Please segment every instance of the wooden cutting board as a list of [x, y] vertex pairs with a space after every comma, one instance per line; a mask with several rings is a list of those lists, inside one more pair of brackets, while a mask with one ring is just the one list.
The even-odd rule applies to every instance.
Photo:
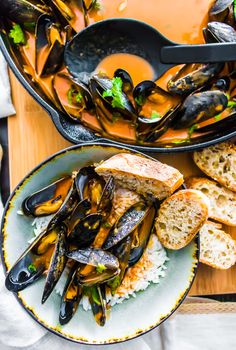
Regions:
[[[11, 73], [11, 79], [13, 94], [13, 99], [16, 110], [16, 116], [11, 116], [8, 120], [9, 152], [10, 180], [11, 189], [13, 189], [24, 176], [35, 166], [47, 157], [59, 150], [71, 145], [70, 143], [64, 140], [57, 131], [50, 118], [44, 111], [30, 96]], [[201, 265], [191, 290], [191, 295], [204, 295], [217, 294], [236, 293], [236, 266], [226, 271], [219, 271], [203, 265]], [[191, 154], [158, 155], [158, 159], [174, 166], [175, 166], [187, 176], [193, 174], [199, 174], [200, 172], [194, 164], [191, 158]], [[230, 229], [229, 232], [236, 238], [236, 229]]]

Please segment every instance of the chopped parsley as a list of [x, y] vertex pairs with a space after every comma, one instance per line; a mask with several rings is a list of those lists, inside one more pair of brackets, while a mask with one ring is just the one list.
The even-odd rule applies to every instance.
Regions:
[[123, 94], [122, 87], [123, 83], [121, 78], [120, 77], [116, 77], [112, 79], [112, 85], [111, 89], [106, 89], [108, 90], [104, 91], [102, 96], [104, 97], [108, 97], [112, 99], [112, 107], [114, 108], [125, 109], [125, 98]]
[[162, 118], [161, 114], [155, 111], [152, 111], [151, 118], [152, 119], [161, 119]]
[[222, 113], [221, 115], [221, 113], [216, 115], [215, 114], [214, 119], [217, 121], [219, 121], [221, 118]]
[[190, 139], [191, 138], [193, 133], [194, 133], [194, 131], [198, 129], [198, 124], [194, 124], [188, 129], [188, 134]]
[[101, 274], [107, 269], [105, 265], [101, 264], [98, 264], [97, 268], [96, 266], [96, 271], [100, 274]]
[[25, 45], [26, 43], [26, 39], [23, 31], [20, 25], [15, 23], [10, 31], [9, 36], [12, 40], [13, 39], [14, 44], [20, 44]]
[[97, 305], [101, 305], [101, 303], [98, 291], [96, 287], [97, 286], [95, 286], [91, 288], [91, 296], [93, 300]]
[[228, 101], [227, 107], [230, 108], [232, 108], [236, 106], [236, 102], [231, 100], [232, 101]]
[[109, 287], [111, 288], [112, 294], [113, 296], [114, 294], [116, 289], [119, 287], [120, 283], [120, 278], [121, 277], [117, 276], [115, 278], [108, 282]]
[[178, 144], [189, 143], [190, 142], [189, 137], [188, 139], [184, 139], [180, 140], [172, 141], [173, 144]]
[[100, 4], [99, 0], [94, 0], [93, 3], [92, 9], [96, 10], [94, 11], [99, 11], [101, 8], [101, 2]]
[[233, 5], [234, 13], [234, 17], [236, 20], [236, 0], [234, 0], [234, 7]]
[[68, 90], [67, 95], [68, 101], [72, 106], [74, 103], [78, 103], [80, 104], [82, 102], [83, 98], [82, 94], [73, 87], [72, 87]]
[[135, 96], [135, 101], [138, 106], [143, 106], [144, 102], [145, 104], [145, 100], [144, 96], [140, 95], [136, 97]]
[[111, 224], [108, 222], [104, 222], [103, 226], [106, 228], [111, 228]]
[[31, 272], [36, 272], [37, 270], [38, 269], [34, 266], [36, 265], [31, 264], [28, 266], [28, 270]]

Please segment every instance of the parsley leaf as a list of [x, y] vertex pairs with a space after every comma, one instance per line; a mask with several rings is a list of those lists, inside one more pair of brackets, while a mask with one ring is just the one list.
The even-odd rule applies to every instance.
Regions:
[[100, 274], [101, 274], [107, 269], [105, 265], [101, 264], [98, 264], [97, 268], [96, 266], [96, 271]]
[[136, 97], [135, 96], [135, 101], [138, 106], [143, 106], [144, 102], [145, 104], [145, 100], [144, 96], [140, 95]]
[[114, 295], [116, 289], [119, 287], [120, 283], [120, 278], [121, 277], [117, 276], [115, 278], [108, 282], [108, 284], [111, 289], [112, 295]]
[[26, 39], [23, 31], [20, 25], [18, 24], [14, 24], [11, 30], [10, 29], [9, 37], [14, 40], [12, 41], [16, 44], [26, 44]]
[[106, 89], [108, 90], [104, 91], [102, 96], [112, 98], [112, 107], [114, 108], [125, 109], [125, 98], [123, 94], [122, 87], [123, 83], [121, 78], [120, 77], [116, 77], [112, 79], [112, 85], [111, 89]]
[[99, 0], [94, 0], [93, 4], [93, 8], [94, 10], [99, 11], [101, 8], [101, 2], [100, 4]]
[[37, 267], [36, 269], [35, 265], [31, 264], [28, 266], [28, 270], [31, 272], [37, 272]]
[[228, 101], [227, 107], [230, 108], [232, 108], [236, 106], [236, 102], [231, 100], [232, 101]]
[[221, 113], [216, 115], [215, 114], [214, 118], [217, 122], [218, 121], [221, 119]]
[[234, 13], [234, 17], [236, 20], [236, 0], [234, 0], [234, 7], [233, 5]]
[[78, 103], [80, 104], [82, 102], [83, 98], [82, 94], [73, 87], [72, 87], [68, 90], [67, 95], [68, 101], [72, 106], [74, 103]]
[[190, 139], [191, 138], [193, 133], [194, 133], [194, 131], [198, 129], [198, 124], [194, 124], [188, 129], [188, 134]]
[[161, 119], [162, 118], [161, 114], [155, 111], [152, 111], [151, 118], [152, 119]]
[[91, 288], [91, 295], [93, 300], [97, 305], [101, 305], [101, 304], [98, 291], [96, 287], [95, 286]]

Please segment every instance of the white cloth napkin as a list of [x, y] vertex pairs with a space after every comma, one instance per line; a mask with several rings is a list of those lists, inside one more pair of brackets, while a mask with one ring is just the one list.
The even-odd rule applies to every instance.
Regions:
[[0, 118], [6, 117], [15, 114], [15, 110], [12, 104], [11, 97], [11, 93], [9, 79], [6, 62], [0, 50]]
[[[98, 350], [202, 350], [234, 350], [236, 342], [236, 314], [215, 314], [187, 315], [177, 314], [168, 320], [157, 329], [139, 338], [121, 344], [105, 346], [85, 346], [72, 343], [50, 333], [35, 322], [22, 308], [11, 293], [6, 290], [4, 283], [5, 278], [2, 267], [0, 265], [0, 350], [42, 350], [46, 349], [59, 350]], [[6, 64], [0, 51], [0, 118], [16, 113], [11, 102], [9, 81]], [[3, 210], [0, 198], [0, 219]], [[0, 145], [0, 162], [2, 153]]]

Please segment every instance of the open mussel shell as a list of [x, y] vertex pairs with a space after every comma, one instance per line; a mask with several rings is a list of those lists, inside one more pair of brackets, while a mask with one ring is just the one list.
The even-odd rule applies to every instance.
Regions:
[[60, 31], [56, 24], [53, 21], [52, 17], [46, 15], [42, 15], [38, 20], [36, 26], [36, 71], [41, 77], [45, 77], [58, 71], [58, 69], [62, 66], [63, 60], [64, 46]]
[[117, 117], [121, 116], [124, 119], [130, 121], [136, 121], [136, 115], [135, 110], [131, 102], [128, 97], [124, 92], [122, 95], [122, 106], [117, 106], [119, 105], [114, 106], [112, 97], [108, 96], [104, 97], [104, 92], [111, 90], [113, 85], [112, 80], [107, 77], [105, 77], [98, 75], [94, 75], [90, 80], [89, 84], [89, 88], [93, 97], [93, 98], [98, 116], [99, 117], [100, 110], [102, 110], [110, 122], [113, 122], [114, 113]]
[[154, 225], [156, 213], [156, 209], [152, 206], [149, 210], [147, 214], [145, 219], [136, 230], [137, 232], [137, 237], [134, 237], [134, 240], [137, 240], [135, 248], [132, 249], [130, 255], [128, 264], [129, 266], [130, 267], [136, 264], [142, 256], [149, 240]]
[[81, 168], [76, 176], [75, 180], [75, 184], [77, 191], [78, 194], [81, 201], [85, 199], [85, 191], [88, 184], [90, 180], [94, 179], [98, 179], [100, 178], [96, 172], [95, 173], [95, 168], [92, 166], [89, 166]]
[[63, 203], [71, 187], [72, 182], [72, 178], [69, 176], [61, 179], [38, 191], [34, 193], [25, 199], [22, 204], [22, 209], [25, 215], [38, 216], [43, 216], [53, 214], [57, 212]]
[[48, 264], [48, 259], [51, 259], [57, 238], [58, 234], [58, 230], [56, 229], [49, 232], [42, 232], [27, 248], [14, 265], [9, 271], [5, 282], [7, 289], [14, 292], [18, 292], [24, 289], [30, 285], [35, 281], [40, 278], [43, 273], [47, 268]]
[[90, 246], [93, 242], [96, 236], [100, 229], [103, 216], [97, 213], [93, 213], [88, 215], [79, 221], [73, 228], [68, 237], [68, 242], [80, 248], [84, 248]]
[[71, 320], [77, 309], [80, 301], [82, 297], [82, 288], [79, 284], [79, 282], [77, 272], [79, 266], [76, 262], [71, 269], [70, 273], [69, 273], [62, 297], [60, 310], [59, 317], [59, 321], [61, 325], [65, 325], [66, 324]]
[[91, 248], [87, 248], [85, 249], [81, 249], [72, 251], [67, 253], [68, 258], [69, 258], [78, 262], [82, 264], [90, 265], [96, 267], [103, 266], [104, 270], [117, 270], [119, 267], [119, 262], [117, 258], [112, 254], [108, 252], [101, 249]]
[[71, 214], [78, 203], [79, 202], [79, 198], [76, 187], [75, 182], [74, 178], [73, 180], [69, 191], [61, 207], [60, 208], [52, 218], [49, 223], [47, 227], [47, 231], [52, 229], [56, 226], [60, 224], [68, 218]]
[[140, 83], [134, 88], [133, 93], [133, 97], [136, 104], [136, 107], [138, 111], [139, 112], [144, 104], [145, 104], [146, 99], [151, 95], [157, 92], [161, 92], [161, 93], [165, 90], [163, 90], [156, 85], [153, 81], [152, 81], [147, 80]]
[[109, 282], [116, 278], [119, 274], [120, 273], [120, 269], [112, 270], [107, 269], [101, 273], [96, 271], [96, 270], [91, 271], [90, 273], [86, 275], [80, 276], [80, 284], [86, 287], [90, 287], [92, 286], [104, 284], [104, 283]]
[[95, 286], [90, 289], [89, 294], [89, 299], [94, 317], [94, 318], [96, 322], [99, 326], [104, 326], [106, 322], [106, 291], [105, 286]]
[[107, 239], [103, 246], [103, 249], [107, 250], [113, 247], [121, 241], [126, 237], [131, 234], [142, 221], [145, 217], [148, 211], [148, 207], [146, 203], [142, 201], [140, 201], [129, 208], [112, 229], [109, 234]]
[[214, 42], [236, 42], [236, 32], [234, 28], [227, 24], [219, 22], [209, 22], [203, 33], [206, 41], [211, 43]]
[[38, 19], [42, 14], [46, 14], [50, 12], [50, 10], [45, 4], [45, 3], [39, 0], [3, 0], [0, 4], [0, 11], [1, 15], [5, 15], [6, 16], [13, 21], [22, 25], [28, 30], [32, 29], [35, 26]]
[[42, 299], [42, 303], [44, 303], [48, 298], [52, 292], [62, 273], [66, 265], [67, 259], [68, 259], [66, 255], [67, 245], [66, 243], [67, 229], [66, 225], [62, 224], [58, 229], [58, 235], [56, 245], [51, 259], [50, 264], [48, 271], [44, 289]]
[[196, 128], [196, 132], [205, 133], [221, 133], [225, 131], [226, 130], [230, 130], [232, 131], [236, 129], [236, 111], [235, 109], [231, 111], [228, 116], [220, 120], [218, 120], [214, 122], [204, 126]]
[[114, 77], [118, 77], [121, 78], [122, 82], [123, 82], [122, 89], [125, 94], [131, 94], [133, 91], [134, 87], [132, 79], [129, 73], [125, 70], [121, 69], [117, 69], [114, 73]]
[[191, 72], [185, 74], [185, 71], [187, 71], [188, 65], [186, 65], [173, 77], [169, 80], [167, 85], [168, 91], [174, 94], [182, 96], [189, 94], [198, 89], [206, 85], [220, 73], [223, 68], [224, 64], [222, 63], [211, 63], [203, 65]]
[[114, 177], [110, 176], [107, 181], [102, 193], [100, 201], [97, 208], [98, 212], [102, 214], [105, 218], [109, 214], [112, 207], [112, 201], [114, 196], [115, 186], [115, 182]]
[[227, 108], [228, 102], [228, 97], [224, 92], [216, 90], [211, 91], [206, 91], [198, 93], [188, 96], [182, 105], [178, 113], [178, 117], [173, 128], [178, 129], [189, 127], [199, 122], [204, 121], [211, 118], [220, 113]]
[[71, 214], [66, 220], [65, 222], [68, 228], [69, 235], [70, 233], [79, 222], [82, 219], [87, 215], [89, 210], [91, 209], [91, 204], [89, 200], [87, 199], [85, 199], [77, 204]]
[[82, 114], [86, 111], [91, 111], [94, 107], [92, 97], [86, 85], [81, 82], [77, 81], [69, 76], [68, 74], [63, 73], [59, 73], [54, 76], [53, 82], [53, 87], [57, 97], [62, 107], [69, 117], [76, 121], [81, 120]]

